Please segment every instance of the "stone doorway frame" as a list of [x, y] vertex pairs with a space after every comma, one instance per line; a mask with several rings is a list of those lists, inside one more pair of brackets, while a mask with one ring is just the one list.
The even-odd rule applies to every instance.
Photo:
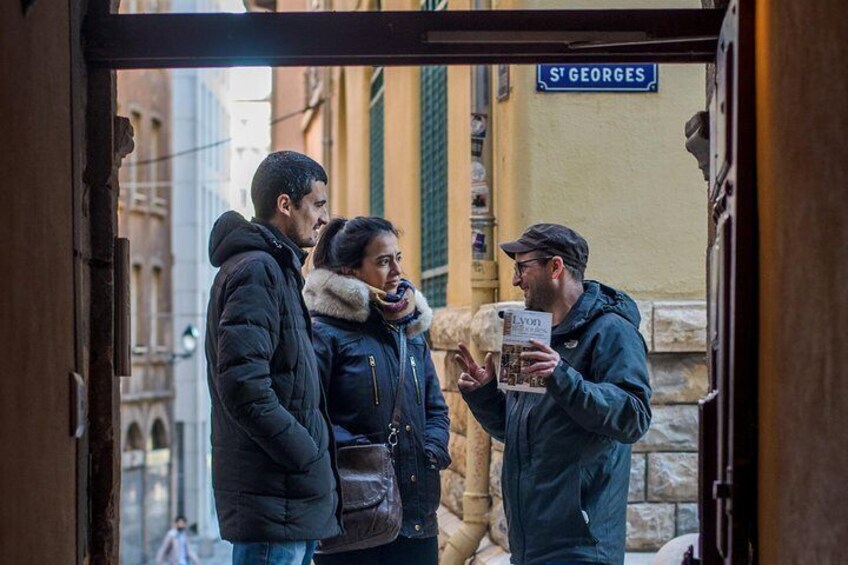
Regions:
[[[78, 7], [73, 15], [74, 104], [73, 110], [76, 167], [74, 182], [75, 247], [78, 258], [78, 348], [87, 359], [89, 431], [79, 448], [78, 562], [111, 563], [118, 562], [120, 469], [119, 387], [115, 372], [126, 354], [119, 344], [126, 343], [115, 320], [124, 319], [128, 305], [116, 281], [121, 280], [116, 257], [118, 166], [129, 144], [127, 127], [116, 115], [115, 69], [242, 66], [391, 65], [597, 62], [715, 63], [724, 10], [594, 10], [438, 12], [296, 13], [157, 15], [113, 15], [113, 0], [89, 0], [86, 14]], [[757, 262], [751, 262], [748, 273], [736, 273], [748, 298], [756, 300]], [[750, 506], [734, 509], [756, 522], [756, 496]], [[743, 219], [756, 234], [756, 210]], [[738, 71], [753, 76], [753, 67]], [[756, 319], [747, 328], [757, 330]]]

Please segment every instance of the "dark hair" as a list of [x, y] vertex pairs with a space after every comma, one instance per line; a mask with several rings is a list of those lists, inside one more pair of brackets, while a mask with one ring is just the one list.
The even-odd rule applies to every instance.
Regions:
[[187, 522], [187, 520], [185, 516], [183, 515], [177, 515], [174, 519], [174, 521], [175, 523], [179, 521]]
[[566, 270], [577, 283], [582, 283], [584, 279], [584, 271], [582, 270], [567, 264], [564, 261], [563, 266]]
[[323, 230], [313, 255], [313, 262], [316, 268], [321, 268], [340, 273], [344, 268], [357, 268], [361, 266], [366, 247], [375, 238], [388, 232], [398, 237], [399, 233], [390, 221], [377, 217], [364, 217], [360, 216], [349, 220], [342, 218], [333, 219]]
[[256, 217], [260, 220], [270, 220], [274, 215], [277, 204], [277, 200], [281, 194], [289, 195], [295, 207], [299, 207], [303, 197], [311, 192], [311, 186], [313, 181], [321, 182], [327, 184], [328, 180], [326, 173], [322, 166], [308, 156], [292, 151], [280, 151], [268, 155], [258, 167], [253, 177], [251, 188], [251, 197]]

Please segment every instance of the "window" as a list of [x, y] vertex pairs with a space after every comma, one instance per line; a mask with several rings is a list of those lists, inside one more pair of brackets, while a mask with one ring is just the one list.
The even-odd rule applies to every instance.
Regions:
[[136, 111], [130, 111], [130, 120], [133, 131], [133, 139], [135, 144], [135, 148], [131, 154], [128, 165], [129, 171], [129, 180], [128, 185], [129, 203], [130, 207], [145, 200], [145, 196], [139, 188], [139, 167], [137, 163], [140, 159], [139, 153], [140, 141], [142, 137], [141, 132], [142, 117], [140, 112]]
[[150, 450], [166, 449], [169, 445], [166, 428], [162, 420], [157, 418], [154, 422], [152, 428], [151, 427], [149, 446]]
[[369, 159], [370, 184], [369, 199], [370, 214], [376, 216], [383, 216], [385, 211], [384, 198], [384, 92], [383, 67], [374, 68], [371, 80], [370, 109], [370, 136]]
[[431, 10], [429, 11], [443, 10], [447, 7], [447, 0], [421, 0], [421, 5], [423, 10]]
[[130, 284], [130, 295], [132, 322], [131, 326], [132, 330], [131, 341], [134, 349], [143, 349], [146, 344], [142, 312], [144, 311], [141, 291], [142, 287], [142, 269], [141, 265], [135, 264], [132, 268], [132, 274]]
[[161, 155], [162, 127], [162, 122], [157, 119], [151, 119], [150, 145], [149, 143], [150, 150], [148, 158], [151, 160], [148, 166], [150, 182], [150, 188], [149, 193], [152, 199], [152, 205], [163, 208], [167, 205], [166, 194], [167, 187], [160, 178], [160, 165], [157, 160]]
[[[420, 104], [421, 110], [421, 164], [420, 173], [421, 183], [422, 267], [421, 283], [422, 291], [434, 307], [446, 306], [447, 269], [447, 66], [426, 66], [421, 68]], [[448, 2], [441, 0], [423, 0], [422, 10], [443, 10]]]
[[134, 422], [128, 428], [126, 437], [124, 442], [123, 451], [131, 451], [142, 450], [144, 447], [144, 442], [140, 426]]
[[447, 118], [447, 95], [446, 91], [447, 71], [445, 66], [422, 67], [421, 75], [421, 194], [422, 256], [422, 290], [434, 307], [446, 305], [447, 267], [447, 142], [446, 134]]
[[158, 349], [164, 348], [164, 334], [163, 327], [164, 317], [161, 311], [162, 287], [162, 269], [158, 267], [152, 268], [152, 275], [149, 308], [150, 306], [151, 344]]

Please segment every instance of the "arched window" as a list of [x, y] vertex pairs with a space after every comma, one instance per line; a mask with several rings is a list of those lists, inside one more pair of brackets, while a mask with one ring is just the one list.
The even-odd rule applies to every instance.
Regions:
[[140, 426], [136, 423], [132, 423], [129, 427], [127, 431], [126, 437], [124, 442], [123, 451], [129, 451], [142, 450], [144, 447], [144, 442]]
[[165, 449], [169, 447], [167, 432], [164, 424], [161, 419], [156, 419], [153, 424], [150, 435], [150, 449], [153, 450]]

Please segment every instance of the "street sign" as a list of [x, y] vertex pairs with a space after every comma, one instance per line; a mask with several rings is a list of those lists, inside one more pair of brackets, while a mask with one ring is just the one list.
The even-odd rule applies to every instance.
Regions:
[[537, 91], [542, 92], [645, 92], [650, 93], [658, 91], [658, 64], [542, 64], [537, 66]]

